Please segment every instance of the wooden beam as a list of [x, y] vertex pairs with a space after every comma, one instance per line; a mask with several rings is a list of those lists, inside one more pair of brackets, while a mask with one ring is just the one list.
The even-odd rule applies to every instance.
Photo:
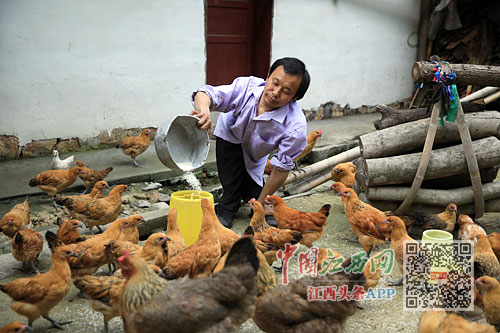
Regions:
[[[464, 64], [451, 64], [452, 69], [456, 74], [456, 84], [500, 87], [500, 66]], [[435, 64], [430, 62], [418, 61], [412, 66], [412, 79], [416, 82], [431, 83], [434, 76], [434, 70]]]

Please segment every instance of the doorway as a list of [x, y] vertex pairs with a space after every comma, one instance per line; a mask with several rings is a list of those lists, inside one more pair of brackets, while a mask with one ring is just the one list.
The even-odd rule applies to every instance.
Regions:
[[212, 85], [230, 84], [236, 77], [251, 75], [266, 78], [270, 63], [273, 5], [273, 0], [244, 0], [240, 1], [216, 0], [206, 0], [206, 51], [207, 55], [206, 72], [206, 83]]

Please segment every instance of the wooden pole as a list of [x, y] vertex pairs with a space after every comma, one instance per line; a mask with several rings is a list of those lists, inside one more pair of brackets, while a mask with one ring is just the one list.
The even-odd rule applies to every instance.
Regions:
[[[429, 119], [423, 119], [415, 121], [401, 124], [360, 136], [359, 141], [359, 146], [361, 150], [361, 155], [366, 159], [396, 155], [421, 148], [425, 141]], [[473, 139], [478, 139], [490, 136], [500, 136], [500, 112], [496, 111], [484, 111], [486, 112], [471, 113], [464, 116], [469, 130]], [[435, 137], [435, 143], [449, 143], [460, 142], [458, 131], [458, 124], [446, 121], [443, 126], [439, 125]]]
[[410, 190], [404, 201], [396, 211], [397, 214], [403, 214], [406, 210], [412, 203], [420, 187], [425, 175], [427, 168], [437, 128], [438, 121], [442, 103], [441, 99], [438, 102], [433, 105], [433, 108], [426, 138], [423, 151], [419, 165]]
[[[465, 64], [453, 64], [453, 69], [456, 74], [456, 84], [487, 86], [491, 86], [500, 87], [500, 66]], [[435, 64], [430, 62], [418, 61], [413, 65], [412, 72], [412, 78], [414, 82], [419, 82], [428, 83], [432, 82], [434, 75], [434, 70]]]
[[[414, 203], [419, 204], [425, 204], [446, 207], [450, 202], [459, 205], [469, 204], [474, 202], [474, 192], [471, 186], [464, 187], [445, 190], [441, 189], [427, 189], [421, 188], [415, 198]], [[369, 187], [366, 191], [367, 199], [371, 201], [391, 201], [402, 202], [411, 189], [409, 187], [391, 186], [379, 186], [377, 187]], [[500, 198], [500, 182], [490, 182], [492, 183], [483, 184], [484, 196], [485, 200]]]
[[293, 195], [308, 191], [332, 179], [331, 170], [327, 169], [327, 170], [323, 171], [308, 179], [295, 186], [286, 189], [285, 194], [289, 195]]
[[[427, 108], [405, 109], [395, 109], [382, 105], [384, 106], [377, 107], [377, 111], [383, 116], [373, 122], [374, 125], [377, 130], [381, 130], [404, 123], [406, 123], [417, 120], [430, 117], [430, 113]], [[470, 102], [462, 102], [463, 111], [467, 113], [474, 112], [479, 112], [484, 110], [484, 106], [480, 105]]]
[[425, 60], [427, 52], [427, 43], [428, 27], [430, 8], [430, 0], [422, 0], [421, 5], [419, 28], [418, 48], [417, 55], [417, 60]]
[[355, 147], [351, 149], [326, 159], [321, 161], [305, 167], [300, 171], [291, 171], [288, 176], [283, 185], [285, 185], [305, 178], [312, 175], [316, 174], [334, 166], [339, 163], [350, 161], [360, 156], [360, 151], [359, 147]]
[[[410, 215], [414, 215], [415, 211], [420, 211], [429, 214], [439, 213], [443, 212], [446, 207], [444, 206], [435, 206], [427, 204], [419, 204], [413, 203], [408, 209], [406, 213]], [[399, 205], [399, 202], [393, 201], [369, 201], [369, 203], [380, 210], [385, 211], [395, 211]], [[495, 199], [487, 200], [485, 203], [485, 212], [489, 213], [492, 212], [500, 212], [500, 197]], [[458, 214], [464, 214], [474, 216], [475, 210], [474, 204], [466, 204], [458, 207]]]
[[[366, 175], [366, 180], [367, 186], [374, 186], [394, 184], [404, 184], [411, 183], [417, 170], [422, 153], [408, 154], [381, 158], [369, 159], [364, 159], [363, 164], [363, 170]], [[463, 146], [460, 144], [453, 146], [434, 150], [431, 154], [428, 168], [424, 178], [429, 179], [441, 178], [454, 175], [466, 173], [468, 170]], [[487, 168], [500, 164], [500, 141], [495, 137], [488, 137], [473, 142], [473, 148], [480, 168]]]
[[465, 120], [464, 114], [460, 100], [457, 95], [458, 103], [458, 111], [456, 121], [464, 150], [465, 155], [474, 193], [475, 201], [475, 215], [477, 219], [483, 216], [485, 211], [484, 204], [484, 199], [481, 180], [478, 163], [473, 149], [471, 136]]
[[499, 87], [494, 87], [488, 86], [473, 93], [461, 99], [461, 102], [471, 101], [490, 95], [494, 93], [500, 89]]
[[488, 104], [500, 98], [500, 91], [497, 92], [490, 95], [473, 101], [473, 103], [484, 105]]

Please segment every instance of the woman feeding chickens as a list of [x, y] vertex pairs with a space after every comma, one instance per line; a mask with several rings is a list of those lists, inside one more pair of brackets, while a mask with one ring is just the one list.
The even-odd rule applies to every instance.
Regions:
[[[228, 228], [232, 227], [233, 219], [242, 199], [246, 202], [255, 197], [263, 206], [265, 197], [272, 194], [283, 185], [289, 173], [294, 167], [294, 159], [303, 151], [307, 141], [307, 127], [305, 117], [297, 102], [306, 94], [310, 81], [310, 76], [303, 62], [295, 58], [286, 57], [276, 60], [271, 66], [266, 80], [255, 77], [238, 77], [229, 85], [214, 86], [206, 85], [194, 92], [192, 98], [194, 109], [190, 114], [199, 118], [198, 128], [209, 131], [211, 124], [210, 111], [221, 112], [215, 128], [217, 169], [223, 189], [223, 195], [216, 207], [217, 216], [222, 224]], [[277, 150], [270, 162], [274, 169], [265, 183], [262, 178], [268, 155]], [[278, 226], [268, 206], [265, 219], [271, 226]]]

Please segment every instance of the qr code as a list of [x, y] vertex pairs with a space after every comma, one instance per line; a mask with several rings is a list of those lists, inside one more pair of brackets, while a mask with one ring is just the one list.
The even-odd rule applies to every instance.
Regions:
[[474, 311], [473, 296], [473, 286], [474, 282], [473, 275], [473, 241], [455, 241], [447, 243], [435, 243], [431, 244], [414, 241], [404, 241], [403, 270], [404, 279], [403, 290], [404, 310], [421, 311], [431, 308], [441, 308], [452, 311]]

